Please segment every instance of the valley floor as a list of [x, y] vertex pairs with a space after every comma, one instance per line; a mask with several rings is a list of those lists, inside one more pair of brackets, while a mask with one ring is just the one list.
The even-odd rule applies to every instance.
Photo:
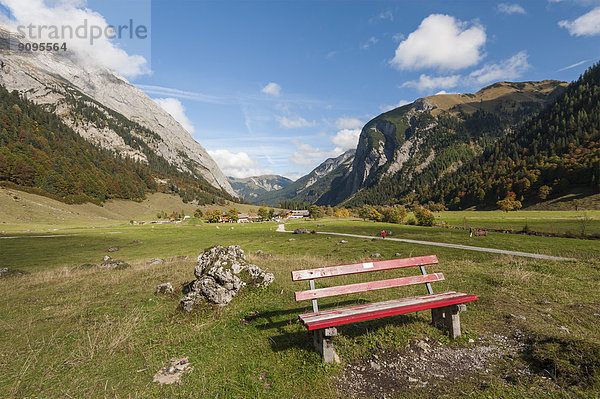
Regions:
[[140, 202], [121, 200], [109, 200], [102, 207], [91, 203], [71, 205], [46, 197], [0, 186], [0, 231], [6, 232], [17, 231], [54, 231], [58, 228], [80, 228], [112, 226], [125, 224], [132, 220], [149, 222], [155, 219], [158, 212], [164, 211], [168, 214], [182, 211], [187, 215], [193, 215], [195, 210], [199, 208], [203, 210], [219, 208], [225, 211], [233, 207], [242, 212], [246, 212], [250, 209], [258, 210], [256, 206], [237, 204], [195, 206], [189, 203], [184, 203], [179, 196], [159, 193], [149, 194], [146, 199]]
[[[384, 240], [346, 237], [306, 234], [278, 234], [275, 222], [244, 225], [185, 225], [129, 226], [124, 222], [110, 227], [68, 228], [57, 226], [55, 233], [4, 233], [17, 238], [0, 240], [1, 266], [22, 272], [0, 278], [0, 342], [0, 397], [307, 397], [417, 397], [595, 397], [600, 390], [600, 265], [598, 241], [497, 233], [471, 240], [463, 230], [385, 224], [350, 220], [327, 219], [312, 222], [298, 221], [286, 223], [287, 230], [302, 227], [324, 231], [343, 231], [375, 238], [382, 229], [391, 230], [395, 237], [484, 246], [575, 258], [571, 261], [543, 260]], [[376, 251], [381, 259], [436, 254], [441, 264], [428, 272], [443, 272], [447, 280], [434, 284], [435, 291], [456, 290], [480, 296], [462, 316], [463, 337], [452, 343], [443, 332], [431, 326], [428, 311], [344, 326], [336, 342], [342, 365], [323, 365], [306, 331], [295, 319], [311, 305], [293, 300], [293, 292], [307, 288], [290, 280], [290, 270], [370, 260]], [[206, 305], [190, 314], [176, 310], [182, 285], [193, 279], [194, 259], [204, 248], [214, 245], [241, 245], [253, 263], [274, 273], [276, 281], [267, 289], [246, 291], [223, 308]], [[174, 357], [188, 357], [194, 370], [182, 377], [182, 384], [160, 385], [152, 381], [154, 374]], [[395, 290], [382, 290], [342, 299], [372, 301], [425, 293], [422, 286]], [[129, 263], [133, 267], [122, 270], [104, 270], [94, 267], [106, 254]], [[177, 291], [173, 296], [154, 296], [155, 285], [170, 281]], [[164, 258], [166, 263], [150, 266], [149, 259]], [[321, 306], [335, 306], [339, 300], [333, 297]], [[405, 275], [400, 270], [381, 277]], [[267, 252], [266, 256], [255, 255], [256, 250]], [[355, 282], [355, 275], [341, 280]]]

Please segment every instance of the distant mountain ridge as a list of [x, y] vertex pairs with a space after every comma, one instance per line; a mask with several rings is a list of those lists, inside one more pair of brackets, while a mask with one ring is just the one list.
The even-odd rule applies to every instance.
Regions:
[[236, 178], [228, 176], [227, 178], [233, 189], [235, 190], [239, 197], [251, 202], [262, 196], [266, 192], [283, 189], [293, 183], [292, 180], [283, 176], [275, 175], [262, 175], [260, 176], [255, 176], [244, 178]]
[[330, 190], [332, 186], [336, 184], [337, 180], [348, 174], [351, 170], [355, 153], [355, 149], [350, 149], [337, 157], [327, 159], [308, 174], [300, 178], [286, 187], [280, 190], [267, 192], [256, 198], [256, 203], [262, 203], [263, 201], [268, 205], [275, 206], [284, 201], [289, 201], [309, 203], [318, 203], [322, 195]]

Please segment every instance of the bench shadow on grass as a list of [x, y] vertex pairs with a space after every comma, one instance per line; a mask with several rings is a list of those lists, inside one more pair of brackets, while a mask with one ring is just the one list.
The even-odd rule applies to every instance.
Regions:
[[[311, 333], [303, 327], [300, 331], [290, 331], [285, 329], [285, 326], [296, 324], [300, 325], [298, 318], [299, 314], [310, 312], [310, 308], [304, 307], [299, 307], [291, 309], [283, 309], [269, 312], [261, 313], [256, 323], [253, 323], [255, 328], [262, 331], [275, 330], [280, 334], [270, 336], [269, 339], [274, 352], [285, 351], [293, 348], [304, 349], [313, 352], [314, 350]], [[398, 325], [411, 324], [421, 319], [416, 314], [412, 313], [386, 317], [383, 318], [337, 326], [338, 334], [346, 337], [352, 339], [359, 337], [369, 332], [372, 332], [391, 324]], [[367, 301], [358, 301], [350, 300], [320, 307], [321, 311], [333, 308], [368, 303]]]

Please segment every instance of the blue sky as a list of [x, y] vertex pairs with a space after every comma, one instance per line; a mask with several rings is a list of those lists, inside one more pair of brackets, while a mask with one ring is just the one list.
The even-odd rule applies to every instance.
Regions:
[[[99, 13], [110, 23], [120, 23], [126, 14], [151, 27], [149, 40], [119, 44], [131, 55], [140, 54], [148, 61], [145, 69], [126, 74], [129, 79], [173, 114], [212, 155], [226, 174], [240, 176], [273, 173], [295, 178], [305, 174], [325, 159], [355, 146], [360, 129], [365, 122], [390, 107], [440, 92], [473, 92], [497, 80], [518, 81], [552, 79], [571, 81], [600, 58], [600, 1], [582, 0], [497, 2], [476, 0], [448, 1], [305, 1], [301, 2], [157, 1], [150, 1], [77, 1], [79, 7], [86, 7]], [[18, 0], [0, 0], [6, 6]]]

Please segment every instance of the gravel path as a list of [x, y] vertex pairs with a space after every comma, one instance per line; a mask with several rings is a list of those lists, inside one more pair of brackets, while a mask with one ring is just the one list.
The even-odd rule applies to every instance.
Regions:
[[[572, 261], [576, 259], [548, 255], [506, 250], [491, 248], [480, 247], [465, 245], [448, 243], [436, 242], [417, 240], [397, 238], [385, 238], [386, 241], [394, 241], [401, 242], [424, 245], [444, 247], [483, 252], [526, 257], [538, 259], [562, 261]], [[325, 232], [317, 232], [317, 234], [324, 234], [342, 236], [360, 238], [371, 239], [375, 238], [380, 239], [384, 238], [369, 236], [343, 233]], [[287, 232], [285, 229], [285, 225], [280, 224], [277, 229], [278, 232]]]

